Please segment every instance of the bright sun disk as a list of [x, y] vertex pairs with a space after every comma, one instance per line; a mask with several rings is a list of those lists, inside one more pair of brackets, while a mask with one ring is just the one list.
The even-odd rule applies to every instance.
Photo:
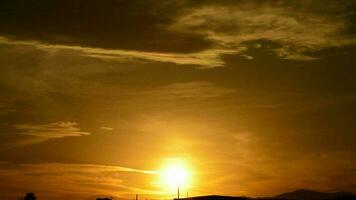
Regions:
[[164, 185], [166, 187], [171, 190], [175, 189], [178, 187], [188, 187], [188, 186], [190, 182], [191, 176], [190, 172], [183, 162], [179, 161], [173, 161], [169, 163], [162, 169], [161, 174], [161, 178]]

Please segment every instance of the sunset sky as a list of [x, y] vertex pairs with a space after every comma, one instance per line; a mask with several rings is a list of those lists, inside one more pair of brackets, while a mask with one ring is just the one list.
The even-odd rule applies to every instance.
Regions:
[[62, 199], [94, 200], [98, 196], [110, 196], [133, 199], [137, 193], [141, 199], [147, 198], [164, 199], [175, 197], [177, 190], [168, 187], [161, 175], [168, 166], [183, 166], [190, 181], [181, 185], [182, 197], [188, 192], [190, 196], [211, 194], [228, 195], [268, 196], [301, 188], [307, 188], [322, 191], [356, 190], [356, 0], [292, 0], [288, 1], [196, 0], [5, 0], [0, 4], [0, 200], [15, 199], [33, 191], [39, 200]]

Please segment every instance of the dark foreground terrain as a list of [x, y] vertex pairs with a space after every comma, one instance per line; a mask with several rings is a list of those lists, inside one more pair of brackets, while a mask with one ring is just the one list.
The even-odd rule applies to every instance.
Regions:
[[[222, 196], [214, 195], [206, 196], [202, 196], [186, 198], [180, 198], [180, 200], [356, 200], [356, 194], [355, 194], [348, 192], [323, 193], [310, 190], [297, 190], [293, 192], [284, 193], [273, 197], [264, 197], [256, 198], [244, 197]], [[173, 199], [176, 200], [178, 199]]]

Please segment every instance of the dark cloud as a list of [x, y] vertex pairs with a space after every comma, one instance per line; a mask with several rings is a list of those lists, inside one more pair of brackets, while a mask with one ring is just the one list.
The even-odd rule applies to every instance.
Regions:
[[[328, 48], [354, 45], [356, 40], [351, 31], [354, 22], [349, 20], [347, 16], [353, 14], [353, 10], [348, 9], [350, 4], [346, 3], [341, 5], [330, 1], [320, 7], [325, 9], [318, 9], [320, 6], [309, 1], [296, 3], [298, 2], [276, 1], [278, 2], [266, 1], [262, 3], [251, 1], [242, 1], [234, 4], [225, 4], [221, 3], [211, 4], [207, 4], [191, 8], [176, 17], [171, 25], [169, 26], [171, 30], [184, 33], [194, 33], [213, 41], [215, 45], [227, 49], [234, 49], [240, 46], [244, 46], [243, 43], [259, 40], [265, 40], [277, 43], [281, 46], [273, 49], [278, 56], [284, 59], [295, 60], [312, 60], [319, 58], [310, 54]], [[251, 59], [254, 58], [245, 53], [246, 58]]]
[[50, 43], [57, 44], [75, 45], [115, 49], [123, 49], [147, 51], [188, 52], [192, 52], [201, 50], [209, 46], [210, 42], [193, 34], [186, 34], [176, 33], [166, 30], [165, 26], [182, 6], [175, 2], [160, 3], [157, 1], [136, 1], [112, 0], [102, 1], [99, 5], [97, 1], [86, 1], [25, 1], [10, 1], [4, 2], [1, 8], [0, 32], [2, 36], [23, 40], [38, 40]]
[[173, 0], [163, 3], [155, 0], [145, 1], [119, 1], [111, 0], [98, 3], [94, 1], [32, 1], [17, 1], [5, 2], [2, 8], [0, 23], [0, 34], [2, 43], [20, 43], [24, 45], [33, 45], [40, 49], [48, 51], [70, 49], [86, 56], [97, 57], [103, 59], [115, 59], [128, 62], [128, 60], [169, 62], [184, 65], [196, 65], [202, 68], [220, 67], [226, 65], [220, 58], [225, 55], [240, 54], [246, 59], [253, 59], [254, 57], [246, 53], [249, 47], [244, 44], [261, 40], [277, 43], [278, 47], [271, 49], [279, 58], [291, 60], [313, 60], [321, 58], [314, 54], [329, 48], [339, 48], [355, 45], [356, 39], [352, 34], [354, 25], [353, 17], [355, 4], [345, 1], [344, 3], [308, 1], [267, 1], [261, 4], [252, 1], [177, 1]]

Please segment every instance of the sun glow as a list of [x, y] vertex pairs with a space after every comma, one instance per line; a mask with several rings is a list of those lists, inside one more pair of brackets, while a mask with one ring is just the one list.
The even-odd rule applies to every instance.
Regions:
[[191, 172], [183, 161], [179, 160], [169, 160], [166, 165], [162, 168], [161, 173], [161, 182], [164, 187], [170, 191], [176, 190], [178, 187], [182, 188], [186, 188], [190, 186], [191, 182]]

